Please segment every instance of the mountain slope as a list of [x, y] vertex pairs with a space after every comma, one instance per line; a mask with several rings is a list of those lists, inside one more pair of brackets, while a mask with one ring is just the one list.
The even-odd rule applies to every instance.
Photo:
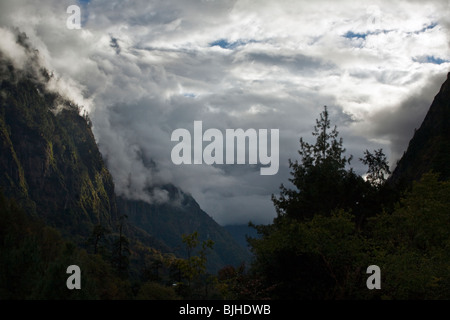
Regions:
[[[0, 110], [0, 186], [7, 197], [16, 198], [27, 211], [43, 218], [47, 223], [73, 235], [87, 236], [91, 230], [93, 225], [100, 224], [111, 228], [113, 223], [117, 218], [113, 180], [105, 166], [88, 123], [79, 113], [78, 108], [57, 94], [48, 92], [43, 83], [34, 79], [34, 75], [17, 75], [12, 65], [4, 61], [1, 65]], [[49, 79], [48, 74], [42, 69], [42, 79]]]
[[247, 237], [254, 238], [258, 238], [259, 236], [255, 228], [250, 226], [247, 224], [244, 224], [240, 225], [228, 225], [224, 227], [228, 232], [238, 243], [249, 251], [250, 251], [250, 247], [247, 241]]
[[163, 188], [168, 191], [169, 195], [170, 201], [166, 203], [154, 204], [149, 204], [143, 201], [128, 200], [120, 197], [116, 198], [119, 211], [128, 216], [129, 222], [141, 228], [174, 250], [177, 255], [185, 256], [186, 252], [181, 237], [184, 234], [190, 234], [197, 231], [199, 235], [199, 240], [202, 241], [209, 239], [214, 241], [214, 245], [213, 250], [208, 257], [208, 269], [212, 272], [216, 272], [222, 267], [226, 265], [232, 265], [237, 266], [243, 262], [249, 262], [250, 258], [249, 252], [239, 245], [236, 241], [224, 228], [219, 225], [205, 212], [200, 207], [193, 197], [184, 193], [173, 185], [167, 185]]
[[410, 141], [407, 150], [400, 160], [388, 181], [389, 184], [395, 185], [402, 189], [409, 186], [412, 182], [418, 180], [425, 173], [431, 170], [436, 173], [440, 173], [440, 179], [447, 180], [450, 178], [450, 79], [450, 72], [446, 80], [435, 97], [423, 122]]

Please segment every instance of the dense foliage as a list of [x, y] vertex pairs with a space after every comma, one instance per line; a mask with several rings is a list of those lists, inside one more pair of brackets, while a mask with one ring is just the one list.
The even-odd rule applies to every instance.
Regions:
[[[40, 220], [31, 217], [19, 208], [15, 202], [7, 200], [4, 196], [0, 194], [0, 299], [124, 299], [131, 293], [130, 282], [124, 281], [117, 276], [110, 264], [99, 255], [90, 254], [79, 248], [73, 243], [63, 239], [60, 233], [55, 229], [46, 225]], [[66, 281], [69, 276], [66, 272], [67, 267], [74, 264], [80, 266], [82, 274], [81, 290], [69, 290], [66, 286]]]
[[[274, 299], [450, 299], [450, 257], [448, 247], [450, 243], [450, 182], [440, 181], [437, 174], [426, 174], [397, 200], [397, 192], [385, 183], [389, 168], [382, 150], [376, 150], [373, 154], [366, 150], [362, 162], [369, 167], [365, 181], [346, 166], [348, 159], [344, 157], [344, 151], [336, 127], [331, 131], [326, 107], [320, 116], [313, 134], [317, 139], [314, 145], [306, 143], [301, 138], [301, 162], [291, 162], [293, 190], [281, 185], [281, 195], [273, 198], [278, 215], [272, 224], [265, 226], [254, 226], [262, 237], [249, 240], [255, 255], [252, 271], [253, 277], [261, 280], [268, 289], [267, 296]], [[369, 290], [365, 283], [368, 278], [367, 268], [373, 264], [381, 268], [381, 290]]]
[[[190, 256], [186, 259], [177, 257], [172, 254], [164, 254], [148, 247], [135, 245], [133, 253], [144, 260], [138, 277], [132, 279], [127, 272], [129, 252], [127, 248], [128, 240], [124, 235], [117, 237], [113, 243], [109, 244], [100, 235], [105, 231], [94, 227], [92, 239], [96, 239], [94, 248], [82, 249], [74, 243], [63, 238], [59, 231], [46, 225], [42, 220], [29, 216], [14, 201], [8, 200], [0, 193], [0, 299], [40, 299], [184, 299], [194, 299], [221, 298], [216, 277], [206, 272], [206, 264], [208, 252], [214, 244], [212, 241], [198, 241], [198, 234], [185, 235], [183, 239]], [[69, 265], [78, 265], [81, 270], [81, 290], [69, 290], [66, 285], [69, 274], [65, 271]]]

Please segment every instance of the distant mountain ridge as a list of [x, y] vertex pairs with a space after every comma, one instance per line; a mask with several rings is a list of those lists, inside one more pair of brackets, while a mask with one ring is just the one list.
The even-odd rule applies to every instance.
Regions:
[[388, 184], [394, 185], [401, 189], [410, 186], [412, 182], [418, 180], [425, 172], [432, 171], [439, 174], [442, 180], [450, 180], [450, 73], [448, 73], [446, 81], [442, 85], [439, 91], [435, 97], [420, 127], [415, 131], [414, 135], [410, 141], [408, 147], [388, 180]]
[[185, 193], [173, 185], [167, 185], [161, 188], [168, 191], [170, 201], [165, 203], [150, 204], [144, 201], [130, 200], [120, 197], [117, 198], [117, 205], [120, 212], [127, 215], [129, 222], [140, 227], [148, 233], [161, 241], [181, 256], [185, 256], [184, 246], [181, 240], [181, 235], [186, 234], [190, 234], [196, 231], [199, 232], [199, 241], [210, 240], [214, 241], [214, 250], [210, 255], [208, 259], [208, 269], [217, 271], [222, 267], [226, 265], [231, 265], [236, 266], [244, 262], [250, 262], [250, 253], [232, 237], [225, 228], [216, 223], [207, 213], [203, 211], [193, 197]]

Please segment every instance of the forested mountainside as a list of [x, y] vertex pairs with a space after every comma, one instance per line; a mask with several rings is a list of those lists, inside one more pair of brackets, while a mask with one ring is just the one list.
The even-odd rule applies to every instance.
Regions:
[[[28, 66], [23, 69], [16, 68], [13, 63], [0, 53], [0, 187], [2, 195], [3, 233], [4, 238], [1, 267], [4, 282], [0, 286], [5, 296], [14, 298], [41, 297], [50, 294], [51, 290], [43, 292], [36, 288], [38, 278], [45, 279], [52, 261], [59, 261], [66, 245], [70, 247], [70, 252], [85, 252], [84, 268], [92, 271], [95, 264], [108, 265], [111, 270], [111, 284], [117, 279], [129, 286], [131, 281], [142, 283], [151, 280], [157, 285], [158, 290], [150, 286], [150, 291], [165, 292], [165, 287], [178, 282], [183, 283], [185, 278], [204, 276], [207, 271], [213, 273], [228, 265], [239, 265], [250, 260], [248, 252], [237, 244], [233, 238], [207, 214], [203, 212], [193, 198], [183, 193], [174, 186], [168, 186], [176, 204], [150, 205], [120, 198], [120, 210], [115, 192], [113, 179], [102, 158], [91, 130], [91, 123], [87, 115], [80, 115], [80, 107], [58, 93], [47, 89], [47, 84], [53, 80], [53, 74], [39, 65], [37, 57], [39, 53], [28, 47], [25, 34], [19, 34], [18, 43], [26, 49], [29, 56]], [[20, 259], [12, 263], [17, 254], [32, 247], [35, 252], [36, 281], [29, 281], [31, 288], [19, 288], [20, 294], [13, 289], [16, 270], [34, 267]], [[40, 257], [47, 233], [48, 229], [55, 242], [55, 250]], [[186, 268], [181, 267], [188, 250], [193, 258], [195, 253], [201, 252], [205, 256]], [[92, 291], [88, 296], [112, 298], [133, 296], [133, 291], [123, 290], [124, 295], [104, 294]], [[202, 252], [200, 246], [209, 239], [214, 241]], [[194, 240], [189, 246], [185, 237], [191, 234]], [[180, 289], [179, 296], [189, 296], [190, 292]], [[195, 275], [185, 275], [197, 267]], [[6, 239], [21, 239], [13, 244]], [[180, 207], [178, 196], [185, 200]], [[43, 280], [39, 285], [51, 285]]]
[[[93, 225], [100, 224], [111, 229], [118, 216], [112, 178], [104, 164], [87, 121], [79, 115], [78, 108], [55, 93], [49, 93], [38, 81], [16, 74], [12, 66], [2, 62], [1, 67], [1, 75], [2, 79], [0, 100], [1, 108], [0, 120], [1, 150], [0, 164], [1, 170], [0, 182], [5, 196], [16, 199], [27, 211], [43, 218], [48, 224], [61, 229], [69, 234], [84, 237], [89, 235]], [[45, 70], [42, 70], [42, 78], [49, 77]]]

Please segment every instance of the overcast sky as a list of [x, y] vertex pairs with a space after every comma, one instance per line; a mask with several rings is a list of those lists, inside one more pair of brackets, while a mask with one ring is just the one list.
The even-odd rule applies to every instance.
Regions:
[[[337, 125], [348, 153], [354, 156], [352, 167], [361, 175], [365, 169], [357, 160], [365, 150], [383, 149], [394, 167], [450, 70], [450, 1], [244, 1], [234, 0], [124, 1], [112, 0], [68, 1], [50, 0], [46, 1], [0, 0], [0, 48], [20, 65], [25, 58], [13, 41], [13, 27], [25, 32], [42, 57], [42, 63], [55, 72], [57, 79], [52, 85], [84, 107], [93, 120], [93, 130], [101, 151], [113, 176], [118, 194], [148, 201], [165, 201], [166, 195], [157, 188], [164, 183], [172, 183], [193, 195], [202, 208], [220, 224], [246, 223], [250, 220], [256, 223], [269, 223], [276, 214], [269, 196], [279, 193], [279, 186], [289, 178], [288, 158], [297, 159], [300, 137], [310, 140], [315, 121], [324, 105], [328, 106], [332, 123]], [[172, 147], [171, 134], [175, 129], [184, 128], [192, 132], [195, 119], [203, 121], [203, 129], [280, 129], [280, 169], [276, 175], [262, 176], [257, 165], [174, 165], [170, 158]], [[68, 29], [66, 23], [71, 14], [66, 12], [68, 5], [78, 5], [81, 10], [81, 29]], [[146, 192], [147, 187], [155, 187], [152, 193]]]

